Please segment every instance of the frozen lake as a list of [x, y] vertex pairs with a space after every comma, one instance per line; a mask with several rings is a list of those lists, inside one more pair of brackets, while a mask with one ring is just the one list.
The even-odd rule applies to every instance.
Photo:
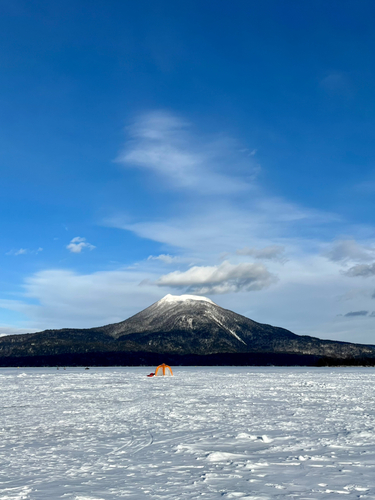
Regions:
[[92, 500], [133, 499], [270, 499], [375, 498], [375, 368], [334, 368], [176, 367], [174, 378], [146, 378], [147, 374], [155, 368], [70, 368], [57, 370], [52, 368], [0, 369], [0, 499]]

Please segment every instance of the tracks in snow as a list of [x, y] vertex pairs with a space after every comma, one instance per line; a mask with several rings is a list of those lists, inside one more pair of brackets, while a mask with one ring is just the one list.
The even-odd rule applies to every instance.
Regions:
[[128, 441], [121, 446], [113, 450], [106, 455], [108, 456], [114, 456], [124, 454], [132, 456], [153, 444], [154, 440], [152, 433], [148, 429], [139, 434], [136, 434], [131, 431]]

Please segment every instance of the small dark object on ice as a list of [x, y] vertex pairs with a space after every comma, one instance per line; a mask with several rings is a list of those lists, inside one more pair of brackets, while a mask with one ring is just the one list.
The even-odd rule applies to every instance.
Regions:
[[89, 370], [89, 367], [85, 367], [85, 370]]
[[147, 377], [152, 377], [156, 374], [153, 373], [149, 373], [151, 374], [147, 375]]

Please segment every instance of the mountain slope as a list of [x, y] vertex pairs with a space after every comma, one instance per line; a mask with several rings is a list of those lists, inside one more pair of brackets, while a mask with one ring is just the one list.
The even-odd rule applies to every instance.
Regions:
[[173, 352], [183, 354], [209, 354], [223, 352], [282, 352], [339, 357], [362, 356], [375, 354], [375, 348], [371, 346], [362, 346], [355, 344], [321, 340], [317, 338], [306, 336], [299, 336], [285, 329], [265, 324], [261, 324], [231, 311], [220, 307], [207, 298], [188, 295], [177, 296], [167, 295], [162, 299], [129, 319], [120, 323], [93, 330], [97, 333], [102, 332], [114, 337], [120, 342], [138, 349], [162, 352]]
[[324, 340], [307, 336], [299, 336], [285, 329], [255, 322], [243, 316], [222, 308], [207, 298], [188, 295], [176, 296], [168, 295], [159, 301], [128, 319], [119, 323], [88, 329], [74, 329], [52, 330], [31, 334], [11, 336], [0, 338], [0, 357], [45, 356], [96, 352], [155, 353], [184, 356], [191, 355], [207, 356], [226, 353], [230, 354], [265, 353], [326, 357], [341, 359], [368, 357], [375, 358], [375, 346], [371, 346]]

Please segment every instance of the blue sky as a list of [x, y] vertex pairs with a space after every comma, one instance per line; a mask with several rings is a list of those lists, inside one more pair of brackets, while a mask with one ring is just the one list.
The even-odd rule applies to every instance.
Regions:
[[0, 0], [0, 229], [0, 334], [64, 327], [89, 327], [125, 319], [167, 294], [193, 293], [206, 295], [220, 305], [259, 321], [289, 328], [296, 333], [334, 339], [375, 344], [375, 143], [374, 139], [375, 11], [374, 2], [332, 1], [192, 2], [36, 1]]

